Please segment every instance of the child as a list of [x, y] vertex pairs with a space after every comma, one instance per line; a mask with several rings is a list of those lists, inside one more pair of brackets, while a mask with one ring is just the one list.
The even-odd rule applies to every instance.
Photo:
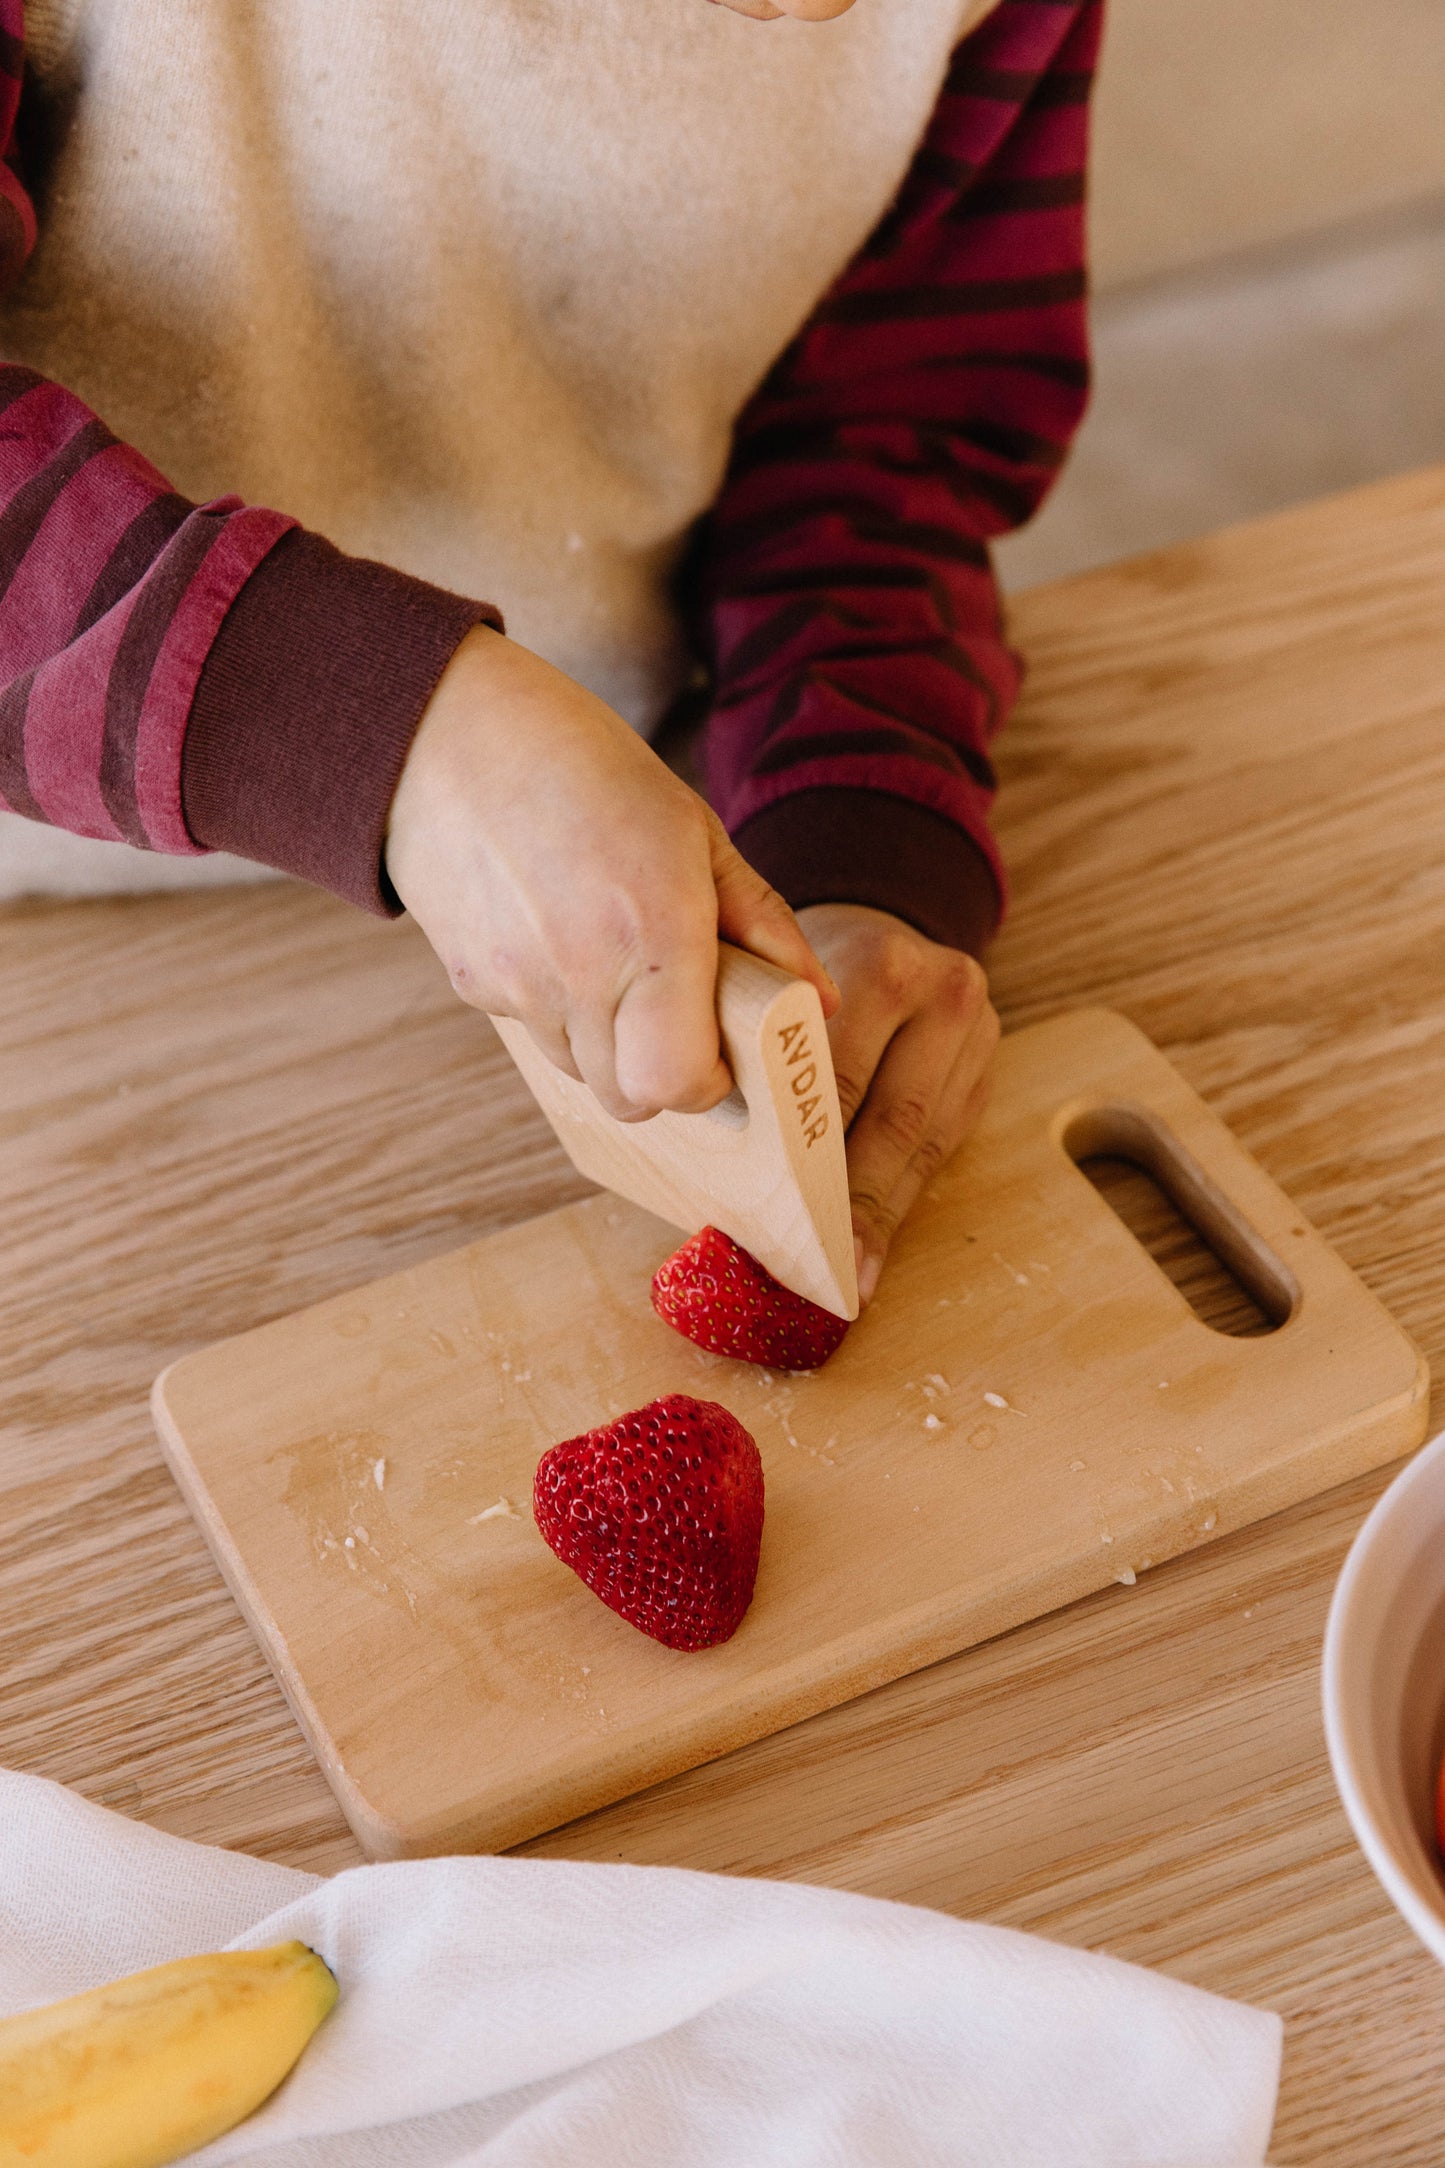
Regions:
[[[1035, 509], [1061, 461], [1086, 396], [1082, 172], [1100, 0], [372, 0], [34, 0], [0, 0], [0, 258], [0, 799], [15, 814], [166, 853], [227, 850], [317, 882], [371, 910], [411, 909], [466, 1001], [523, 1019], [548, 1053], [622, 1117], [712, 1105], [728, 1088], [712, 1011], [718, 933], [813, 979], [830, 1007], [866, 1300], [897, 1222], [980, 1108], [997, 1027], [977, 958], [1001, 908], [987, 744], [1016, 691], [985, 543]], [[710, 811], [645, 743], [680, 700], [702, 707]]]

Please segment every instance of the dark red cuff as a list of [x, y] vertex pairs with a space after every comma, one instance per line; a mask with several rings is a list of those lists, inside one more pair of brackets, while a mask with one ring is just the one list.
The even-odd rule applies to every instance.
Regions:
[[749, 817], [732, 835], [738, 850], [795, 910], [826, 902], [851, 902], [890, 912], [940, 943], [981, 957], [998, 924], [1003, 909], [997, 883], [982, 849], [948, 818], [910, 800], [868, 789], [830, 786], [798, 790]]
[[436, 684], [464, 635], [480, 622], [502, 629], [498, 612], [369, 560], [347, 556], [319, 536], [298, 528], [283, 536], [247, 580], [223, 621], [200, 675], [182, 752], [182, 800], [187, 827], [196, 842], [295, 874], [375, 913], [395, 914], [400, 908], [383, 871], [383, 846], [389, 809], [412, 738]]

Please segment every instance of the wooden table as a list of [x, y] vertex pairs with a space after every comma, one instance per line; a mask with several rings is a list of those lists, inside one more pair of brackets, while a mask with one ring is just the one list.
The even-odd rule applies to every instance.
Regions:
[[[414, 929], [370, 923], [318, 894], [277, 887], [0, 912], [0, 1222], [5, 1230], [0, 1339], [0, 1757], [172, 1831], [324, 1870], [354, 1863], [358, 1852], [160, 1461], [145, 1406], [151, 1376], [177, 1354], [581, 1193], [487, 1026], [460, 1008]], [[1033, 593], [1013, 610], [1032, 681], [1005, 748], [1002, 827], [1017, 894], [994, 974], [1008, 1026], [1087, 1000], [1116, 1005], [1150, 1032], [1408, 1326], [1445, 1377], [1445, 468]], [[1289, 2026], [1277, 2162], [1435, 2168], [1445, 2132], [1445, 1980], [1389, 1908], [1354, 1848], [1327, 1773], [1317, 1706], [1317, 1656], [1328, 1596], [1346, 1544], [1384, 1479], [1374, 1477], [531, 1844], [533, 1854], [681, 1864], [829, 1883], [1040, 1931], [1280, 2009]]]

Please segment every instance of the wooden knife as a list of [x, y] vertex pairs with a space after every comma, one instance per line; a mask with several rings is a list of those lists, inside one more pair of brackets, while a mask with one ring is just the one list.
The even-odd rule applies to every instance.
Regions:
[[506, 1017], [491, 1019], [579, 1172], [689, 1233], [711, 1223], [747, 1250], [786, 1286], [844, 1319], [857, 1317], [858, 1301], [842, 1120], [819, 994], [810, 984], [728, 944], [720, 944], [717, 992], [720, 1038], [737, 1087], [727, 1100], [704, 1115], [663, 1112], [641, 1123], [620, 1123], [603, 1110], [587, 1086], [563, 1074], [542, 1054], [523, 1025]]

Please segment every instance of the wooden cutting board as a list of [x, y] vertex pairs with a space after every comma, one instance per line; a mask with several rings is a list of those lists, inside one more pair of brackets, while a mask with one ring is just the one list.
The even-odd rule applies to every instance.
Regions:
[[[1061, 1017], [1005, 1041], [991, 1114], [911, 1215], [873, 1305], [823, 1372], [772, 1375], [693, 1349], [652, 1315], [647, 1282], [677, 1233], [607, 1192], [181, 1360], [157, 1382], [155, 1417], [172, 1468], [363, 1845], [380, 1858], [509, 1845], [1149, 1566], [1405, 1452], [1424, 1434], [1427, 1371], [1405, 1333], [1136, 1029], [1094, 1010]], [[527, 1510], [535, 1461], [550, 1443], [672, 1390], [725, 1401], [757, 1437], [766, 1469], [767, 1515], [756, 1599], [732, 1642], [696, 1655], [665, 1651], [607, 1611], [544, 1547]], [[1098, 1150], [1125, 1151], [1161, 1173], [1280, 1325], [1260, 1338], [1232, 1339], [1207, 1328], [1072, 1161]]]

